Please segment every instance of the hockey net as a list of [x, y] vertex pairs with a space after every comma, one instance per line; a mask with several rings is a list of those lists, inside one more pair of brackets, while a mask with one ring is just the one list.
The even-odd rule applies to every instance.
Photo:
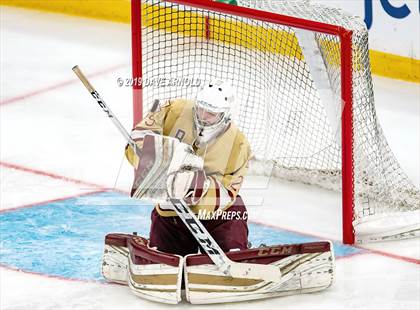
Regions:
[[[312, 4], [301, 0], [240, 1], [238, 7], [202, 0], [164, 1], [157, 0], [132, 0], [133, 60], [133, 78], [142, 78], [142, 85], [134, 80], [134, 114], [136, 122], [150, 110], [155, 99], [163, 100], [175, 98], [194, 99], [199, 88], [194, 86], [197, 82], [218, 78], [231, 81], [237, 92], [234, 120], [250, 141], [254, 156], [253, 171], [261, 173], [272, 172], [278, 177], [343, 192], [343, 239], [347, 243], [400, 238], [417, 235], [419, 231], [420, 193], [401, 168], [388, 145], [376, 115], [368, 49], [368, 33], [363, 21], [340, 10]], [[349, 39], [346, 45], [345, 34]]]

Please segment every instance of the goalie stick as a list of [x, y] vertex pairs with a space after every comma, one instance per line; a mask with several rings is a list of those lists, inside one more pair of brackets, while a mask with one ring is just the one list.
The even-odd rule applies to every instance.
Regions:
[[111, 110], [104, 101], [99, 94], [90, 83], [77, 65], [72, 68], [72, 69], [87, 89], [95, 100], [96, 100], [98, 104], [107, 115], [110, 120], [111, 120], [121, 133], [124, 137], [128, 143], [133, 149], [135, 153], [139, 155], [140, 152], [136, 144], [133, 140], [129, 134]]
[[[282, 282], [288, 280], [283, 278], [279, 267], [272, 265], [267, 265], [243, 263], [234, 262], [230, 260], [189, 207], [183, 200], [171, 198], [171, 201], [177, 214], [190, 231], [199, 244], [217, 267], [226, 275], [236, 278], [242, 278], [278, 282]], [[130, 135], [116, 117], [98, 93], [90, 83], [77, 65], [72, 68], [72, 69], [102, 109], [111, 120], [124, 137], [128, 143], [133, 149], [138, 156], [141, 153], [138, 147]]]

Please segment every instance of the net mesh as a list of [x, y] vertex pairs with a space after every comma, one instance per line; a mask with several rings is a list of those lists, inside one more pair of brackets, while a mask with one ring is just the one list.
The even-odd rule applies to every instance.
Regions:
[[[155, 0], [142, 0], [142, 26], [143, 105], [145, 113], [150, 110], [155, 99], [163, 100], [177, 98], [195, 99], [200, 82], [218, 78], [230, 81], [237, 92], [234, 120], [247, 137], [251, 145], [254, 156], [254, 172], [273, 173], [282, 178], [321, 186], [328, 189], [341, 190], [341, 159], [340, 134], [341, 96], [340, 41], [338, 37], [322, 33], [314, 33], [314, 38], [327, 76], [318, 78], [310, 67], [301, 47], [301, 42], [296, 29], [287, 26]], [[362, 19], [346, 14], [339, 10], [297, 1], [262, 1], [240, 0], [240, 5], [345, 27], [353, 32], [353, 80], [354, 190], [355, 215], [354, 222], [356, 234], [362, 235], [364, 223], [393, 214], [407, 215], [418, 212], [420, 203], [420, 194], [399, 165], [388, 145], [377, 119], [375, 109], [368, 50], [368, 34]], [[331, 90], [334, 100], [328, 103], [321, 99], [320, 82], [323, 87]]]

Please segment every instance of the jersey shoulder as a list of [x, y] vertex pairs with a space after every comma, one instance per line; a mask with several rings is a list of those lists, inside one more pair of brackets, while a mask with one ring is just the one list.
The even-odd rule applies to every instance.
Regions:
[[172, 135], [176, 133], [176, 129], [183, 129], [184, 131], [188, 128], [192, 127], [193, 118], [192, 113], [193, 102], [189, 100], [183, 99], [171, 99], [166, 109], [166, 114], [164, 124], [164, 135]]
[[165, 101], [161, 106], [161, 108], [167, 108], [169, 109], [171, 113], [181, 114], [185, 109], [192, 109], [193, 107], [193, 101], [186, 99], [172, 99]]

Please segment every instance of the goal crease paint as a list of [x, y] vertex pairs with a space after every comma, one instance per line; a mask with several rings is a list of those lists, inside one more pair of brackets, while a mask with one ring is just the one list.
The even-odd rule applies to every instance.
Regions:
[[[116, 192], [102, 192], [33, 206], [29, 208], [16, 209], [0, 212], [0, 230], [2, 249], [0, 253], [0, 265], [28, 272], [69, 279], [88, 281], [105, 281], [101, 274], [101, 267], [105, 234], [113, 232], [122, 232], [131, 233], [135, 230], [140, 235], [147, 237], [149, 233], [150, 223], [150, 216], [153, 206]], [[261, 244], [289, 244], [306, 242], [319, 241], [319, 238], [268, 226], [263, 224], [249, 222], [249, 234], [251, 243], [257, 246]], [[335, 255], [340, 258], [368, 252], [362, 249], [334, 242]]]

